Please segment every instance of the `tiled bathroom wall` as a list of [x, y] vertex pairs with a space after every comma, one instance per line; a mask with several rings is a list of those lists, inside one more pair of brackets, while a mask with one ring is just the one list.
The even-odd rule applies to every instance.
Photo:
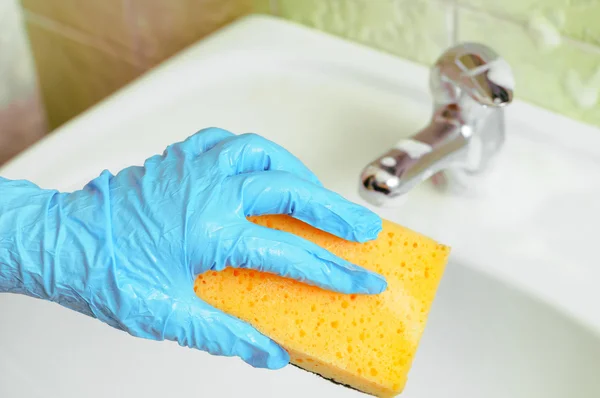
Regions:
[[517, 81], [516, 96], [522, 99], [592, 124], [600, 125], [600, 0], [269, 0], [263, 0], [273, 14], [429, 65], [451, 44], [463, 41], [477, 41], [489, 45], [505, 57], [514, 69]]
[[[490, 45], [504, 56], [516, 71], [518, 97], [584, 121], [600, 126], [600, 0], [170, 0], [21, 0], [22, 12], [34, 55], [50, 129], [57, 127], [113, 92], [172, 54], [240, 16], [253, 12], [269, 13], [392, 53], [429, 66], [448, 46], [460, 41], [479, 41]], [[0, 60], [0, 67], [7, 65], [18, 73], [30, 76], [25, 79], [0, 79], [0, 87], [28, 82], [29, 88], [10, 89], [12, 98], [21, 98], [12, 92], [36, 92], [32, 70], [17, 65], [28, 60], [26, 50], [11, 62]], [[7, 13], [1, 10], [6, 1], [13, 4], [19, 0], [0, 0], [0, 33], [7, 30], [5, 21]], [[34, 133], [19, 133], [19, 138], [40, 135], [37, 126]], [[22, 33], [19, 48], [27, 48]], [[8, 17], [9, 26], [20, 19]], [[7, 134], [0, 134], [0, 149]], [[35, 101], [35, 97], [24, 95], [25, 101]]]
[[37, 140], [45, 134], [46, 128], [43, 110], [41, 104], [33, 62], [30, 53], [26, 34], [22, 21], [20, 9], [17, 0], [0, 0], [0, 164]]

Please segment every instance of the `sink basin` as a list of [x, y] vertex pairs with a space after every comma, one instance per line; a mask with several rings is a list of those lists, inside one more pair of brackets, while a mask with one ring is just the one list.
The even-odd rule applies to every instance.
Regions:
[[[472, 196], [441, 195], [426, 182], [410, 193], [402, 207], [376, 210], [382, 216], [412, 228], [452, 246], [453, 252], [403, 396], [409, 398], [552, 398], [600, 396], [600, 312], [596, 311], [600, 298], [600, 267], [596, 267], [596, 226], [600, 224], [600, 152], [600, 131], [518, 101], [507, 110], [508, 141], [495, 169], [476, 183]], [[204, 127], [216, 125], [238, 133], [254, 131], [283, 145], [305, 162], [328, 187], [363, 205], [357, 191], [358, 176], [363, 166], [398, 140], [414, 133], [427, 122], [431, 111], [427, 68], [276, 19], [254, 16], [239, 21], [181, 53], [52, 134], [0, 170], [2, 177], [30, 179], [46, 189], [75, 190], [107, 168], [113, 172], [143, 160]], [[15, 295], [0, 295], [0, 397], [142, 397], [189, 396], [214, 397], [258, 396], [265, 397], [359, 397], [363, 395], [289, 366], [277, 372], [254, 369], [235, 359], [216, 357], [170, 343], [135, 339], [94, 320], [51, 303]]]

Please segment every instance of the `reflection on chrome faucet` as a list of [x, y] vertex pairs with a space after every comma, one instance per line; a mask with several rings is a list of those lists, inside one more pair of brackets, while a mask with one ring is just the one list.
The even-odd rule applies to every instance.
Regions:
[[366, 166], [361, 175], [359, 190], [363, 198], [374, 205], [382, 206], [395, 203], [393, 199], [404, 195], [421, 182], [435, 176], [434, 182], [440, 189], [453, 190], [465, 188], [462, 182], [468, 176], [479, 174], [488, 168], [490, 162], [502, 147], [505, 135], [503, 107], [513, 101], [514, 79], [509, 65], [491, 49], [478, 43], [463, 43], [449, 49], [437, 60], [430, 74], [430, 86], [434, 101], [434, 111], [430, 124], [412, 137], [399, 142], [387, 152]]

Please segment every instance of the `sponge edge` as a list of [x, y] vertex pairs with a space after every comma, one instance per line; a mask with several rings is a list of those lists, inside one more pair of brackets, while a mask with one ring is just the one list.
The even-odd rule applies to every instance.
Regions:
[[327, 291], [271, 274], [244, 269], [227, 268], [219, 272], [210, 271], [198, 277], [194, 288], [198, 296], [208, 303], [249, 323], [281, 345], [289, 352], [292, 364], [338, 383], [378, 397], [393, 397], [402, 392], [450, 251], [448, 247], [410, 230], [388, 221], [383, 221], [383, 229], [376, 240], [361, 244], [346, 241], [312, 227], [288, 216], [262, 216], [249, 219], [256, 224], [292, 233], [315, 243], [355, 264], [384, 275], [388, 283], [388, 289], [380, 295], [346, 295]]

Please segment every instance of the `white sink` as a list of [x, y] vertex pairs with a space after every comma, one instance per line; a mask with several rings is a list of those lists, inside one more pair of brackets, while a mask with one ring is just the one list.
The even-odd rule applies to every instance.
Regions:
[[[400, 209], [377, 210], [382, 216], [406, 225], [452, 246], [453, 252], [403, 397], [412, 398], [529, 398], [600, 397], [600, 337], [600, 267], [597, 260], [596, 228], [600, 223], [600, 131], [517, 101], [507, 110], [508, 141], [495, 170], [478, 184], [478, 195], [460, 198], [437, 193], [426, 183], [414, 190]], [[216, 125], [238, 133], [254, 131], [283, 145], [303, 160], [330, 188], [361, 204], [356, 187], [361, 168], [399, 139], [415, 132], [428, 121], [431, 105], [427, 88], [428, 71], [423, 67], [313, 31], [267, 17], [248, 17], [194, 46], [67, 125], [1, 169], [2, 177], [30, 179], [44, 187], [70, 190], [80, 187], [106, 168], [114, 172], [148, 157], [203, 127]], [[291, 367], [275, 372], [250, 368], [238, 360], [215, 357], [168, 342], [159, 343], [132, 338], [95, 320], [46, 302], [16, 295], [0, 295], [0, 397], [243, 397], [357, 397], [362, 395]]]

